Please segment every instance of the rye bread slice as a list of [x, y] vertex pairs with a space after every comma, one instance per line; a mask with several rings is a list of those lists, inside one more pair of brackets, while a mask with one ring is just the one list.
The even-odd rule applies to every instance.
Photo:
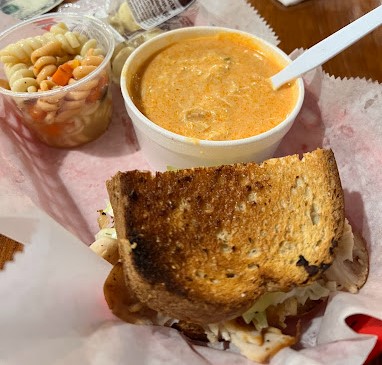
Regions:
[[267, 291], [289, 291], [293, 286], [308, 284], [320, 277], [334, 259], [334, 248], [343, 231], [344, 217], [344, 199], [333, 151], [319, 149], [300, 158], [296, 155], [272, 159], [259, 165], [252, 163], [171, 171], [154, 174], [140, 171], [118, 172], [107, 184], [110, 200], [113, 208], [121, 258], [127, 281], [141, 302], [155, 310], [175, 318], [196, 323], [213, 323], [236, 317], [249, 308], [260, 295]]

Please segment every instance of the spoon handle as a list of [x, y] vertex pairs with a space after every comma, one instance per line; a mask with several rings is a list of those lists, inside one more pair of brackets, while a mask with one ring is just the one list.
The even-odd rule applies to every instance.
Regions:
[[306, 51], [300, 56], [277, 74], [270, 78], [273, 88], [277, 89], [284, 84], [296, 78], [318, 66], [324, 63], [339, 53], [382, 24], [382, 5], [378, 6], [378, 7], [339, 30], [315, 45]]

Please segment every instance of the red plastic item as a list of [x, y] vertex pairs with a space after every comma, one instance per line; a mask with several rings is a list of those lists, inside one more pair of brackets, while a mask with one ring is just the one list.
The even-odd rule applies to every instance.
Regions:
[[361, 334], [370, 334], [377, 335], [378, 337], [377, 341], [372, 351], [369, 355], [364, 365], [366, 365], [377, 357], [382, 355], [382, 321], [370, 316], [359, 314], [348, 317], [345, 322], [355, 331]]

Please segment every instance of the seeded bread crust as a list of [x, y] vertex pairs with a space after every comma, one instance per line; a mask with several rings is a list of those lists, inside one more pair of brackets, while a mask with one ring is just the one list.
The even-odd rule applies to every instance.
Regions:
[[106, 183], [114, 213], [120, 253], [127, 281], [139, 299], [151, 308], [175, 318], [196, 323], [214, 323], [239, 316], [252, 305], [257, 298], [266, 291], [288, 291], [294, 286], [308, 284], [317, 279], [330, 265], [334, 258], [334, 248], [343, 231], [344, 217], [344, 199], [336, 163], [332, 150], [318, 150], [304, 155], [302, 159], [297, 155], [269, 160], [259, 165], [252, 163], [190, 169], [153, 174], [149, 172], [131, 171], [117, 174]]

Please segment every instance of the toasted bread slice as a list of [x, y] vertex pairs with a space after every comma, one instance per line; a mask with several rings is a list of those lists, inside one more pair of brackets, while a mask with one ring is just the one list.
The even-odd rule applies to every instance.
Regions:
[[236, 317], [249, 308], [260, 295], [267, 291], [287, 291], [293, 287], [310, 283], [318, 278], [332, 263], [335, 244], [342, 235], [344, 222], [344, 199], [334, 155], [331, 150], [318, 150], [304, 155], [302, 159], [297, 155], [269, 160], [259, 165], [252, 163], [190, 169], [152, 174], [148, 172], [133, 171], [117, 174], [106, 183], [113, 208], [121, 258], [128, 283], [141, 302], [155, 310], [175, 318], [196, 323], [213, 323]]

